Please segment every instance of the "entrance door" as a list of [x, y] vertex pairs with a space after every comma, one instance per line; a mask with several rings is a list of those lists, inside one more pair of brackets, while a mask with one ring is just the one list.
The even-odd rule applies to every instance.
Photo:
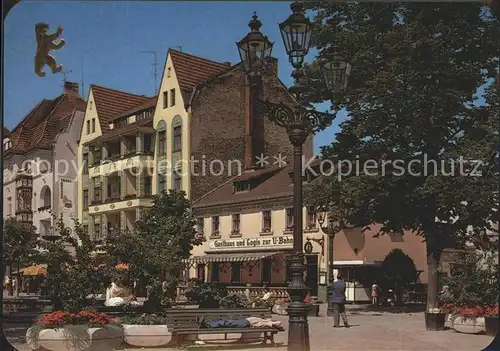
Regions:
[[310, 290], [310, 295], [313, 296], [317, 296], [318, 294], [318, 256], [316, 255], [307, 255], [306, 258], [306, 262], [307, 266], [306, 271], [306, 284]]

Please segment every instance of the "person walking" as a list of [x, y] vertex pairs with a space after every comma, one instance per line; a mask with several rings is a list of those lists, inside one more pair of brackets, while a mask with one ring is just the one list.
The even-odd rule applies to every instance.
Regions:
[[377, 285], [375, 281], [372, 286], [372, 291], [371, 295], [372, 299], [372, 305], [377, 306], [379, 303], [379, 290], [380, 290], [378, 285]]
[[345, 293], [346, 289], [346, 285], [342, 278], [341, 274], [337, 274], [337, 280], [332, 285], [328, 287], [328, 293], [331, 297], [333, 313], [334, 327], [339, 327], [340, 321], [340, 316], [341, 316], [345, 327], [348, 328], [350, 327], [348, 323], [347, 317], [345, 311], [345, 302], [346, 298]]

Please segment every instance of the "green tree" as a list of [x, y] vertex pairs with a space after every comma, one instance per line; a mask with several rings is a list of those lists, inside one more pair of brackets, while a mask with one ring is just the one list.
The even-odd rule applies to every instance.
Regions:
[[[197, 235], [195, 228], [195, 220], [190, 208], [190, 203], [186, 198], [184, 192], [169, 191], [154, 197], [153, 205], [140, 219], [136, 224], [136, 228], [132, 231], [126, 231], [109, 236], [106, 240], [106, 249], [113, 261], [109, 264], [128, 263], [131, 280], [137, 280], [139, 284], [148, 288], [148, 305], [153, 309], [160, 309], [163, 301], [174, 298], [177, 280], [183, 267], [183, 260], [189, 258], [193, 246], [201, 243], [201, 237]], [[168, 281], [167, 292], [162, 289], [162, 281]]]
[[[380, 222], [382, 228], [379, 234], [411, 230], [422, 236], [426, 242], [428, 270], [428, 308], [436, 307], [437, 300], [438, 265], [442, 251], [453, 242], [461, 243], [485, 229], [494, 230], [491, 223], [499, 218], [491, 205], [498, 203], [498, 170], [495, 166], [498, 138], [498, 85], [491, 84], [498, 73], [498, 19], [484, 6], [477, 4], [435, 3], [349, 3], [333, 4], [305, 2], [306, 6], [315, 10], [316, 35], [312, 38], [320, 59], [328, 59], [334, 44], [353, 66], [346, 92], [334, 96], [319, 82], [316, 62], [307, 67], [311, 90], [308, 97], [313, 104], [328, 96], [335, 105], [334, 110], [346, 109], [349, 118], [340, 125], [341, 130], [330, 145], [322, 148], [322, 159], [343, 160], [335, 175], [321, 181], [335, 183], [326, 201], [341, 209], [346, 221], [357, 226]], [[478, 87], [490, 84], [485, 102], [478, 99]], [[351, 161], [351, 171], [345, 161]], [[339, 171], [344, 175], [339, 183]]]
[[[27, 265], [34, 261], [38, 252], [36, 249], [37, 237], [35, 231], [35, 227], [30, 224], [23, 223], [14, 218], [8, 218], [4, 220], [3, 229], [3, 272], [5, 277], [7, 267], [9, 267], [9, 275], [12, 282], [12, 266], [15, 264], [18, 270], [18, 276], [17, 278], [18, 284], [20, 283], [19, 270], [21, 266]], [[13, 293], [11, 288], [10, 294]]]
[[464, 307], [471, 306], [481, 306], [483, 307], [494, 306], [498, 303], [499, 293], [499, 275], [497, 263], [499, 253], [495, 252], [489, 251], [458, 252], [453, 255], [450, 260], [451, 276], [445, 280], [453, 296], [453, 305]]
[[397, 248], [390, 251], [386, 256], [381, 267], [383, 276], [390, 287], [394, 288], [397, 295], [396, 301], [401, 302], [401, 295], [403, 291], [409, 284], [413, 283], [417, 280], [418, 276], [417, 270], [414, 261], [400, 249]]
[[96, 246], [77, 219], [74, 219], [74, 230], [65, 227], [62, 217], [56, 222], [54, 231], [57, 235], [54, 240], [44, 240], [40, 242], [41, 252], [39, 263], [47, 264], [47, 275], [44, 282], [49, 290], [48, 294], [56, 310], [64, 310], [72, 312], [77, 312], [90, 305], [94, 302], [90, 295], [102, 293], [109, 284], [109, 279], [103, 270], [98, 269], [98, 263], [95, 256]]

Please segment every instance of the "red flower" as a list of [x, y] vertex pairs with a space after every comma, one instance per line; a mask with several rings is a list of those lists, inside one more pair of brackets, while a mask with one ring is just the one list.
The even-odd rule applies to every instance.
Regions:
[[78, 313], [71, 313], [64, 311], [57, 311], [50, 314], [45, 315], [36, 322], [36, 324], [41, 325], [47, 328], [51, 328], [58, 327], [66, 325], [75, 325], [80, 324], [87, 325], [95, 327], [101, 327], [107, 324], [113, 323], [113, 319], [103, 313], [98, 313], [87, 311], [82, 311]]
[[490, 306], [486, 308], [485, 315], [490, 316], [498, 316], [499, 314], [498, 305], [494, 306]]

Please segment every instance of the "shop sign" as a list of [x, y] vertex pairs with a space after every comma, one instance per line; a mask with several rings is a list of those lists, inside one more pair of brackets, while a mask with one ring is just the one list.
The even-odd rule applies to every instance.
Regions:
[[227, 239], [221, 240], [223, 239], [213, 240], [209, 241], [208, 245], [210, 250], [225, 250], [229, 251], [234, 250], [252, 250], [275, 249], [289, 249], [293, 248], [293, 236], [277, 236], [275, 237], [255, 237], [249, 238]]

